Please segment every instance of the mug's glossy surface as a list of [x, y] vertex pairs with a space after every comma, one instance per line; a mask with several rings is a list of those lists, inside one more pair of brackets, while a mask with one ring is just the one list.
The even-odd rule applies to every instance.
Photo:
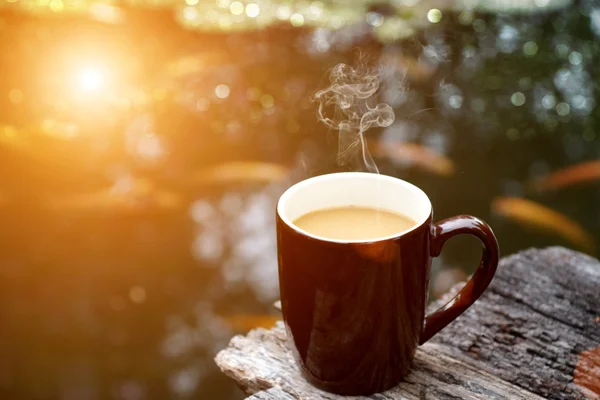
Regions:
[[[294, 356], [305, 377], [315, 386], [331, 392], [347, 395], [366, 395], [386, 390], [398, 384], [410, 368], [417, 345], [426, 341], [469, 307], [483, 292], [493, 277], [498, 259], [498, 248], [493, 233], [485, 223], [473, 217], [461, 216], [433, 225], [431, 210], [419, 220], [418, 226], [396, 236], [368, 242], [344, 242], [315, 237], [295, 227], [280, 204], [277, 215], [277, 231], [280, 289], [283, 315]], [[444, 242], [450, 237], [460, 233], [473, 234], [481, 239], [485, 247], [481, 264], [475, 275], [459, 295], [429, 318], [425, 318], [431, 257], [438, 255]], [[386, 177], [379, 185], [395, 184]], [[307, 195], [301, 191], [292, 196]], [[312, 200], [313, 208], [320, 202]], [[356, 177], [372, 179], [360, 175]], [[404, 185], [411, 185], [399, 180]]]
[[404, 237], [368, 244], [353, 244], [325, 243], [305, 236], [286, 225], [278, 218], [279, 239], [280, 281], [282, 308], [289, 336], [295, 347], [297, 360], [305, 375], [313, 384], [326, 390], [342, 394], [366, 394], [383, 390], [395, 385], [408, 371], [422, 330], [429, 272], [429, 222]]

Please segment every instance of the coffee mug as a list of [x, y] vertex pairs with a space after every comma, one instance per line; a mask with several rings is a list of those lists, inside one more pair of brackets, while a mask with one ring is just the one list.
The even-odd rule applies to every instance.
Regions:
[[[341, 395], [367, 395], [387, 390], [397, 385], [409, 371], [417, 346], [423, 344], [461, 314], [477, 300], [492, 280], [498, 264], [498, 244], [490, 226], [473, 216], [458, 216], [436, 223], [432, 223], [432, 205], [426, 194], [419, 188], [403, 180], [379, 174], [347, 172], [317, 176], [295, 184], [282, 195], [277, 206], [277, 239], [281, 305], [288, 338], [295, 360], [306, 379], [318, 388]], [[417, 222], [411, 229], [392, 236], [365, 241], [341, 241], [316, 236], [295, 226], [293, 221], [310, 211], [345, 206], [357, 206], [384, 209], [408, 216]], [[483, 254], [477, 271], [456, 296], [437, 311], [425, 317], [431, 260], [439, 255], [446, 240], [458, 234], [472, 234], [483, 244]]]

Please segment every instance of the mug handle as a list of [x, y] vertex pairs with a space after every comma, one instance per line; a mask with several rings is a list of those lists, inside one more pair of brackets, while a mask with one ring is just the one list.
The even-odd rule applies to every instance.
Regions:
[[469, 234], [478, 238], [483, 246], [483, 254], [478, 268], [472, 277], [456, 296], [439, 309], [425, 318], [423, 330], [418, 343], [422, 345], [464, 312], [478, 299], [488, 286], [494, 276], [498, 265], [499, 249], [497, 240], [491, 228], [484, 222], [477, 218], [465, 215], [450, 218], [439, 222], [433, 226], [430, 250], [432, 258], [440, 255], [443, 245], [449, 238], [461, 234]]

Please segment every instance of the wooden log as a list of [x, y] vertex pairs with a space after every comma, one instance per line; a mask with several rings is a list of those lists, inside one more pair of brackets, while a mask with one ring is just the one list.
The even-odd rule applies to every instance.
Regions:
[[[293, 399], [315, 399], [340, 400], [353, 398], [330, 394], [315, 388], [303, 379], [287, 347], [285, 331], [282, 322], [278, 322], [277, 326], [270, 330], [259, 328], [252, 331], [246, 336], [237, 336], [233, 338], [228, 348], [217, 355], [216, 361], [226, 375], [234, 379], [247, 394], [260, 393], [260, 396], [267, 396], [264, 390], [275, 387], [280, 389]], [[425, 344], [417, 353], [413, 369], [405, 381], [394, 389], [371, 398], [384, 399], [453, 399], [458, 398], [483, 399], [542, 399], [532, 393], [524, 391], [491, 375], [480, 372], [475, 368], [447, 356], [434, 344]], [[256, 397], [268, 399], [269, 397]]]
[[[418, 349], [412, 370], [402, 383], [390, 391], [368, 397], [372, 399], [579, 399], [600, 400], [600, 263], [591, 257], [562, 248], [549, 248], [542, 250], [529, 250], [501, 260], [496, 278], [478, 302], [428, 343]], [[301, 377], [288, 349], [283, 325], [280, 321], [272, 330], [257, 329], [244, 336], [235, 336], [228, 347], [217, 355], [216, 362], [225, 373], [236, 381], [243, 390], [255, 399], [348, 399], [317, 390]]]
[[[433, 343], [442, 344], [446, 354], [488, 372], [522, 388], [550, 399], [586, 399], [572, 379], [580, 354], [600, 346], [600, 325], [594, 319], [600, 315], [600, 263], [591, 257], [561, 248], [550, 248], [541, 251], [533, 250], [522, 252], [502, 260], [497, 275], [488, 289], [478, 302], [437, 336], [432, 339]], [[596, 380], [600, 383], [600, 363]]]

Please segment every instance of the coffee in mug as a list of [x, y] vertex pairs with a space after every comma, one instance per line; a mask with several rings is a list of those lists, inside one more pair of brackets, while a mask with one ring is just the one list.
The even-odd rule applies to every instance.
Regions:
[[[424, 343], [455, 319], [477, 300], [492, 280], [498, 263], [498, 244], [490, 227], [478, 218], [462, 215], [434, 223], [431, 201], [421, 189], [405, 181], [388, 176], [368, 173], [336, 173], [311, 178], [293, 185], [281, 197], [277, 206], [277, 239], [281, 304], [289, 344], [297, 364], [306, 379], [319, 388], [342, 395], [367, 395], [387, 390], [398, 384], [409, 371], [417, 346]], [[439, 255], [446, 240], [458, 234], [471, 234], [482, 242], [483, 252], [478, 269], [462, 290], [446, 304], [430, 315], [425, 316], [431, 260]]]
[[311, 234], [326, 238], [340, 240], [372, 240], [401, 232], [411, 228], [416, 224], [410, 217], [391, 211], [378, 208], [349, 206], [316, 210], [303, 215], [293, 221], [295, 226]]

